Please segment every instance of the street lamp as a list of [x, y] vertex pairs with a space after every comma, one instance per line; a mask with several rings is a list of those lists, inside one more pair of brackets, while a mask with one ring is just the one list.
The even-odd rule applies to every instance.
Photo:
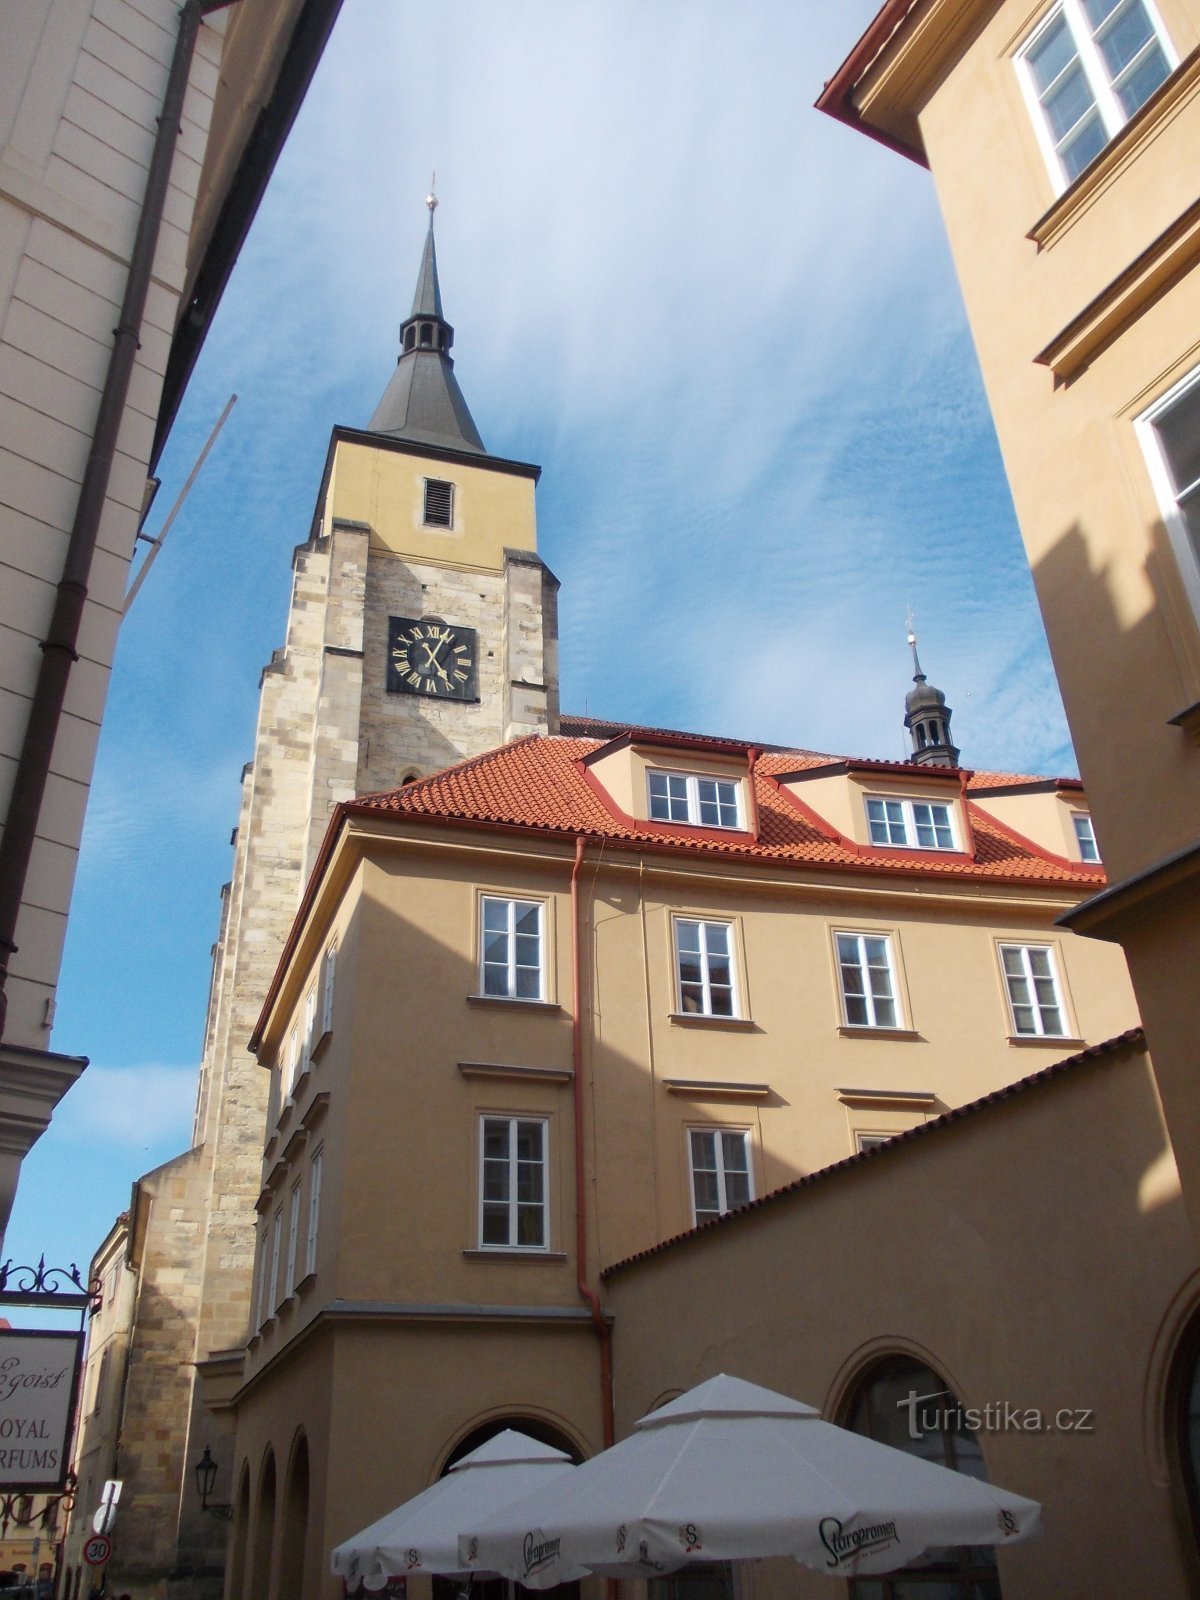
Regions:
[[201, 1501], [201, 1512], [212, 1515], [220, 1520], [229, 1521], [233, 1520], [234, 1513], [233, 1506], [228, 1503], [209, 1503], [209, 1496], [212, 1492], [217, 1474], [218, 1468], [206, 1443], [202, 1456], [195, 1465], [196, 1482]]

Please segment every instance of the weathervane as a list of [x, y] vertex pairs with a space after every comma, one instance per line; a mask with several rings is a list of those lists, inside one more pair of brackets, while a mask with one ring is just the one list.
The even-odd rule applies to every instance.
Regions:
[[914, 666], [914, 676], [916, 680], [923, 677], [917, 652], [917, 637], [915, 631], [915, 617], [910, 605], [907, 609], [906, 621], [907, 633], [907, 642], [912, 650]]
[[436, 171], [432, 172], [430, 190], [426, 197], [425, 202], [430, 214], [430, 223], [432, 227], [433, 214], [439, 204], [436, 192]]

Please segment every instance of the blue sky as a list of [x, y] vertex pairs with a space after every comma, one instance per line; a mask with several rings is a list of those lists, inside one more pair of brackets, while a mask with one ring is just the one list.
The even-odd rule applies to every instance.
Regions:
[[306, 538], [331, 425], [364, 425], [389, 378], [418, 268], [430, 171], [437, 168], [439, 265], [460, 383], [489, 450], [543, 466], [538, 499], [540, 552], [561, 580], [563, 706], [576, 711], [872, 757], [902, 755], [906, 608], [915, 610], [924, 667], [948, 695], [965, 764], [1025, 771], [1074, 772], [1073, 757], [931, 182], [925, 171], [812, 111], [812, 101], [875, 10], [874, 0], [768, 0], [736, 8], [720, 0], [446, 1], [432, 8], [386, 0], [348, 0], [213, 327], [162, 464], [164, 515], [231, 391], [240, 401], [122, 632], [83, 845], [52, 1046], [93, 1061], [26, 1163], [7, 1241], [11, 1257], [85, 1262], [127, 1200], [134, 1177], [187, 1147], [220, 885], [229, 875], [242, 765], [250, 758], [260, 670], [283, 639], [292, 548]]

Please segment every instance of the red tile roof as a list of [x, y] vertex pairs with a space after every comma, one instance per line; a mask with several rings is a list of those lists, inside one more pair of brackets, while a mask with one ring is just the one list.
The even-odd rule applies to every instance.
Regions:
[[[775, 780], [777, 775], [839, 763], [845, 759], [807, 751], [768, 748], [755, 758], [754, 793], [758, 816], [758, 834], [645, 821], [629, 817], [612, 802], [584, 763], [611, 741], [605, 737], [530, 736], [401, 788], [349, 801], [344, 811], [356, 815], [390, 814], [416, 820], [518, 828], [645, 848], [857, 871], [1079, 885], [1092, 892], [1104, 882], [1103, 869], [1056, 856], [994, 821], [978, 806], [967, 801], [973, 853], [892, 850], [858, 844], [844, 836]], [[627, 725], [599, 724], [623, 737], [631, 732]], [[632, 730], [646, 743], [654, 742], [655, 730]], [[911, 771], [903, 764], [881, 764], [897, 772]], [[731, 741], [720, 741], [727, 761]]]
[[897, 1134], [886, 1141], [803, 1176], [759, 1198], [636, 1253], [603, 1269], [600, 1276], [606, 1279], [625, 1268], [717, 1228], [726, 1227], [745, 1214], [775, 1204], [830, 1179], [833, 1175], [862, 1167], [868, 1161], [887, 1160], [895, 1149], [922, 1139], [1086, 1065], [1111, 1063], [1147, 1049], [1144, 1031], [1137, 1026], [1105, 1042], [1093, 1046], [921, 1124]]

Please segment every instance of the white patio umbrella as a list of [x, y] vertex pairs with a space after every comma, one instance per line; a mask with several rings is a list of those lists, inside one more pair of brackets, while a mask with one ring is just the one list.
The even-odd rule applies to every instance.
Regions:
[[824, 1422], [815, 1408], [736, 1378], [720, 1374], [640, 1420], [631, 1436], [559, 1479], [491, 1517], [465, 1524], [459, 1551], [463, 1567], [497, 1572], [533, 1588], [546, 1588], [593, 1572], [608, 1576], [647, 1577], [693, 1563], [785, 1556], [836, 1577], [893, 1570], [911, 1563], [931, 1546], [1015, 1543], [1040, 1532], [1039, 1504]]
[[513, 1501], [575, 1469], [566, 1453], [507, 1428], [455, 1463], [441, 1479], [334, 1549], [331, 1558], [332, 1573], [354, 1582], [365, 1579], [369, 1588], [378, 1580], [413, 1572], [467, 1576], [458, 1558], [457, 1535], [466, 1522], [484, 1518]]

